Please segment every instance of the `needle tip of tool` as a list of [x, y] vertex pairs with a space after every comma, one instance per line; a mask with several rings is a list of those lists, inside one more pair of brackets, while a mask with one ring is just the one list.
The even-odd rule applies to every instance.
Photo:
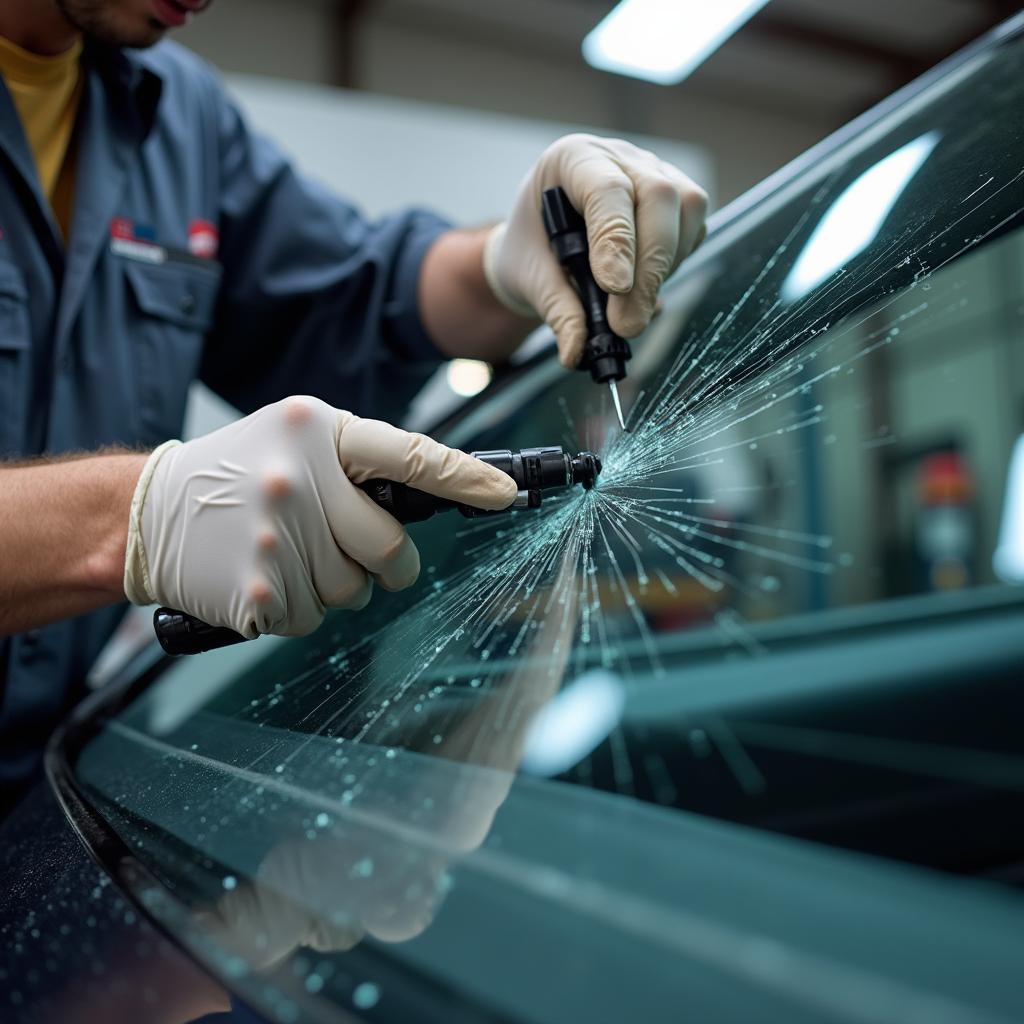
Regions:
[[609, 380], [609, 386], [614, 406], [621, 429], [625, 432], [628, 432], [623, 415], [620, 401], [615, 380]]

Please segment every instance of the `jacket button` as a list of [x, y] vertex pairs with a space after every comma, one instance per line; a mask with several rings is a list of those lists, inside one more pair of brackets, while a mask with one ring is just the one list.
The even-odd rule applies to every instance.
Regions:
[[194, 313], [196, 306], [196, 301], [194, 296], [190, 291], [182, 294], [179, 301], [179, 308], [182, 313], [189, 314]]

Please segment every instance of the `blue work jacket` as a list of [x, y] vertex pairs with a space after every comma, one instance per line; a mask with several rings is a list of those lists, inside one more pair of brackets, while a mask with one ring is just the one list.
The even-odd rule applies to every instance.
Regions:
[[[77, 164], [73, 221], [66, 247], [41, 189], [32, 155], [10, 96], [0, 83], [0, 460], [111, 445], [150, 446], [180, 435], [188, 387], [197, 377], [245, 412], [293, 393], [308, 393], [360, 414], [395, 420], [441, 359], [420, 321], [416, 298], [419, 269], [427, 248], [448, 225], [431, 214], [415, 210], [370, 223], [351, 204], [296, 173], [274, 145], [250, 132], [210, 67], [183, 48], [167, 42], [137, 53], [88, 45], [83, 55], [86, 80], [75, 133]], [[0, 641], [0, 812], [38, 767], [41, 749], [54, 725], [82, 694], [82, 679], [125, 609], [122, 605]]]

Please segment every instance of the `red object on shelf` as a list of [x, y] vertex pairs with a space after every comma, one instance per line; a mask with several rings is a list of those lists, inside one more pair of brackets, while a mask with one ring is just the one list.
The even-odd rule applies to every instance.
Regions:
[[916, 548], [923, 563], [926, 585], [930, 590], [945, 591], [960, 589], [971, 584], [976, 553], [976, 539], [972, 508], [975, 487], [966, 459], [957, 451], [945, 451], [926, 456], [921, 462], [917, 475], [916, 486], [919, 509], [916, 528]]
[[965, 504], [974, 497], [974, 484], [965, 459], [959, 452], [947, 451], [929, 455], [922, 460], [917, 479], [917, 486], [920, 503], [925, 506], [959, 504]]

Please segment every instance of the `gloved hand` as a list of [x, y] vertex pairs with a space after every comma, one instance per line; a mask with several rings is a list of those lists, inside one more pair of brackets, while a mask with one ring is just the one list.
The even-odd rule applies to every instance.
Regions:
[[369, 601], [374, 578], [388, 591], [406, 588], [418, 578], [419, 554], [405, 530], [355, 485], [373, 478], [385, 478], [485, 509], [507, 508], [515, 498], [516, 482], [488, 464], [422, 436], [336, 409], [313, 397], [291, 397], [187, 444], [171, 441], [153, 451], [141, 475], [132, 501], [125, 569], [125, 593], [136, 604], [160, 603], [252, 637], [260, 633], [303, 635], [317, 628], [327, 607], [361, 608]]
[[560, 184], [587, 223], [591, 268], [598, 283], [609, 295], [608, 314], [611, 327], [624, 338], [640, 335], [652, 316], [661, 283], [704, 238], [707, 194], [674, 166], [625, 141], [576, 133], [562, 138], [549, 147], [521, 185], [510, 219], [492, 230], [485, 247], [484, 270], [494, 295], [507, 307], [524, 315], [539, 314], [555, 331], [561, 363], [570, 369], [578, 365], [586, 338], [585, 318], [578, 298], [552, 252], [541, 217], [541, 193]]

